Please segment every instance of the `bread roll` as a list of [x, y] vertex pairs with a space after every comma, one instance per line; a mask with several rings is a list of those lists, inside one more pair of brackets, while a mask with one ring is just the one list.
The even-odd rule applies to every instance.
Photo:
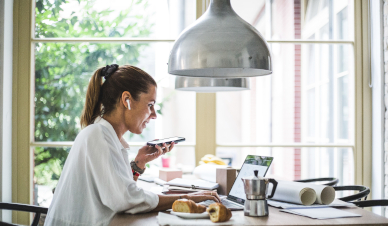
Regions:
[[226, 208], [223, 204], [219, 203], [214, 203], [208, 206], [207, 212], [209, 213], [211, 221], [214, 222], [224, 222], [229, 220], [232, 216], [231, 210]]
[[174, 202], [172, 206], [172, 210], [175, 212], [195, 213], [201, 213], [205, 212], [206, 208], [206, 207], [195, 203], [194, 201], [185, 199], [179, 199]]

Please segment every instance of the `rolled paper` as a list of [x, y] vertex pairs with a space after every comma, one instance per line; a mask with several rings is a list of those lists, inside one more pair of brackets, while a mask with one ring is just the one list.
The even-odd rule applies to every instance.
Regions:
[[316, 193], [317, 197], [316, 202], [314, 203], [328, 205], [332, 203], [334, 201], [335, 197], [335, 190], [333, 187], [329, 186], [314, 184], [310, 184], [309, 182], [308, 186], [314, 189]]
[[[272, 199], [280, 201], [293, 203], [298, 204], [307, 205], [311, 205], [314, 203], [327, 205], [332, 203], [335, 198], [335, 192], [334, 188], [329, 186], [306, 183], [287, 181], [278, 181], [278, 185], [273, 198]], [[272, 184], [270, 184], [268, 194], [272, 191]]]
[[[313, 204], [316, 200], [316, 192], [306, 184], [304, 183], [293, 182], [287, 181], [278, 181], [277, 189], [276, 190], [274, 195], [272, 199], [276, 200], [281, 201], [299, 204], [305, 205], [309, 205]], [[272, 190], [272, 184], [270, 184], [268, 193], [270, 194]]]

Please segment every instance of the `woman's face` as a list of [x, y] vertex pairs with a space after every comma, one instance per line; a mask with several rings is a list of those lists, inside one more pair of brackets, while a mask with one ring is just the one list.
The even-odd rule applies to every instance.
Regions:
[[156, 119], [157, 117], [154, 107], [156, 99], [157, 91], [157, 87], [151, 84], [148, 90], [148, 93], [140, 93], [138, 101], [132, 100], [130, 104], [131, 110], [129, 111], [130, 115], [128, 120], [129, 122], [129, 131], [136, 134], [141, 134], [151, 119]]

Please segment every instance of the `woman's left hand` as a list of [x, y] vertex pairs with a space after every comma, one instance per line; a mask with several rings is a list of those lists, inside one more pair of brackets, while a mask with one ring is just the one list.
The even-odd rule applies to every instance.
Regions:
[[135, 159], [136, 165], [141, 168], [143, 169], [145, 168], [145, 164], [159, 157], [159, 156], [171, 151], [174, 147], [175, 145], [174, 141], [171, 145], [168, 145], [164, 143], [163, 144], [162, 146], [155, 145], [155, 147], [146, 145], [139, 149], [139, 151]]
[[197, 192], [186, 195], [186, 198], [192, 200], [197, 203], [200, 202], [207, 200], [212, 200], [216, 202], [221, 202], [221, 198], [218, 195], [216, 191], [199, 191], [201, 192]]

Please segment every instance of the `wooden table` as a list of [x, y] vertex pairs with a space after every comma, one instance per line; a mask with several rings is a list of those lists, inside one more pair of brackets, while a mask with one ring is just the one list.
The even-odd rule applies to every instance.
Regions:
[[[269, 207], [269, 216], [265, 217], [245, 217], [243, 211], [232, 211], [233, 216], [238, 216], [244, 219], [244, 225], [271, 225], [275, 226], [290, 225], [313, 225], [317, 226], [320, 225], [388, 225], [388, 218], [382, 217], [371, 212], [358, 208], [347, 208], [346, 211], [362, 215], [362, 217], [346, 218], [342, 218], [323, 220], [312, 219], [287, 213], [281, 212], [277, 208]], [[132, 225], [152, 226], [159, 225], [156, 217], [158, 214], [156, 211], [151, 213], [133, 215], [127, 214], [117, 214], [112, 221], [110, 225], [113, 226], [127, 226]], [[150, 183], [139, 181], [138, 186], [148, 190], [156, 186], [154, 183]]]

